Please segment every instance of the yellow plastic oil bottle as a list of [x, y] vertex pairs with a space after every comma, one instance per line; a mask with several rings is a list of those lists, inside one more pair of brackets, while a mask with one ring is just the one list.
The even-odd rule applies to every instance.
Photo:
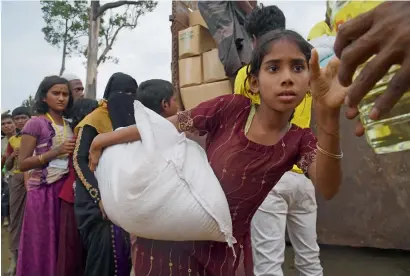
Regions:
[[[394, 65], [390, 69], [388, 73], [383, 77], [363, 99], [359, 104], [359, 108], [361, 121], [365, 129], [365, 133], [368, 144], [370, 145], [377, 154], [383, 154], [410, 150], [410, 91], [406, 92], [399, 101], [388, 114], [384, 116], [379, 120], [375, 121], [371, 120], [368, 116], [374, 104], [376, 98], [385, 92], [386, 89], [389, 82], [400, 68], [398, 65]], [[359, 74], [364, 65], [356, 72], [355, 77]]]
[[[410, 150], [410, 91], [404, 94], [401, 99], [391, 111], [391, 112], [379, 120], [375, 121], [370, 120], [368, 116], [376, 98], [385, 92], [388, 84], [394, 75], [401, 67], [397, 65], [391, 67], [389, 71], [373, 88], [365, 97], [359, 105], [360, 116], [366, 132], [366, 138], [368, 143], [377, 154], [381, 154], [397, 152], [406, 150]], [[327, 11], [331, 16], [332, 31], [336, 35], [340, 25], [353, 18], [376, 7], [385, 1], [362, 0], [358, 1], [351, 0], [346, 1], [336, 0], [327, 0]], [[354, 75], [357, 76], [365, 64], [363, 64]]]

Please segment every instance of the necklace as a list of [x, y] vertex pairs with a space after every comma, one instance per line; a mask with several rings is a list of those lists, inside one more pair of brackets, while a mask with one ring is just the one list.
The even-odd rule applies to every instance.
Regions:
[[61, 136], [60, 133], [60, 129], [58, 125], [57, 125], [52, 117], [49, 113], [46, 113], [46, 115], [55, 127], [56, 133], [56, 138], [58, 142], [56, 143], [59, 145], [63, 143], [66, 137], [66, 123], [64, 119], [63, 120], [63, 132]]

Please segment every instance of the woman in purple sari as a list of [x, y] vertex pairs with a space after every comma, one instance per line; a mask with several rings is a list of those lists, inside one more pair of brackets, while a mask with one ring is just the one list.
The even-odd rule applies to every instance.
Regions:
[[19, 248], [17, 271], [17, 276], [56, 276], [60, 214], [60, 203], [59, 194], [68, 173], [69, 155], [73, 152], [75, 145], [71, 128], [65, 121], [63, 117], [71, 107], [73, 103], [72, 95], [69, 86], [68, 81], [57, 76], [49, 76], [42, 81], [36, 93], [34, 111], [38, 115], [28, 121], [22, 131], [22, 138], [19, 156], [20, 171], [33, 171], [27, 183], [27, 197]]

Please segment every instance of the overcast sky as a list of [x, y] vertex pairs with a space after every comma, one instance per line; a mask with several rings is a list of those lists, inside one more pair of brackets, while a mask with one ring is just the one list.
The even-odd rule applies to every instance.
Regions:
[[[61, 51], [49, 45], [45, 40], [41, 29], [44, 25], [39, 1], [3, 1], [1, 9], [1, 110], [12, 109], [18, 106], [30, 95], [34, 95], [42, 79], [47, 75], [58, 74], [61, 64]], [[125, 30], [120, 33], [113, 47], [111, 54], [119, 58], [119, 64], [106, 63], [99, 66], [98, 71], [98, 80], [97, 97], [101, 98], [106, 84], [110, 76], [116, 72], [124, 72], [134, 77], [138, 83], [151, 78], [161, 78], [171, 81], [171, 38], [169, 16], [171, 12], [171, 1], [161, 0], [154, 12], [147, 14], [141, 19], [137, 28], [132, 31]], [[325, 0], [321, 1], [260, 1], [266, 5], [274, 4], [281, 8], [285, 14], [288, 28], [295, 30], [306, 37], [311, 27], [318, 22], [324, 19], [325, 11]], [[72, 57], [66, 61], [66, 73], [72, 73], [78, 75], [85, 83], [86, 73], [84, 65], [84, 59], [79, 57]]]

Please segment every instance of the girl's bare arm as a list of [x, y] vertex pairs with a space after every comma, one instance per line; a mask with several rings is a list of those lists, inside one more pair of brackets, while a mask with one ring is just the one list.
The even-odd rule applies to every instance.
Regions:
[[31, 169], [40, 168], [45, 164], [56, 158], [59, 154], [58, 150], [51, 150], [41, 155], [41, 160], [39, 156], [33, 156], [34, 151], [37, 143], [36, 137], [29, 135], [22, 135], [22, 138], [19, 153], [19, 169], [23, 172], [31, 170]]
[[[135, 124], [127, 127], [114, 131], [108, 133], [100, 134], [92, 141], [91, 149], [96, 150], [100, 150], [113, 145], [131, 142], [140, 140], [141, 138], [140, 134]], [[170, 122], [174, 124], [175, 127], [179, 130], [177, 115], [167, 118]]]
[[[313, 183], [321, 194], [327, 199], [331, 199], [338, 193], [342, 180], [341, 159], [327, 156], [318, 150], [317, 153], [316, 160], [311, 165], [308, 170], [308, 174]], [[339, 119], [340, 113], [338, 109], [334, 113], [324, 112], [317, 106], [316, 109], [318, 146], [326, 152], [337, 155], [341, 153], [339, 132], [340, 124]]]

